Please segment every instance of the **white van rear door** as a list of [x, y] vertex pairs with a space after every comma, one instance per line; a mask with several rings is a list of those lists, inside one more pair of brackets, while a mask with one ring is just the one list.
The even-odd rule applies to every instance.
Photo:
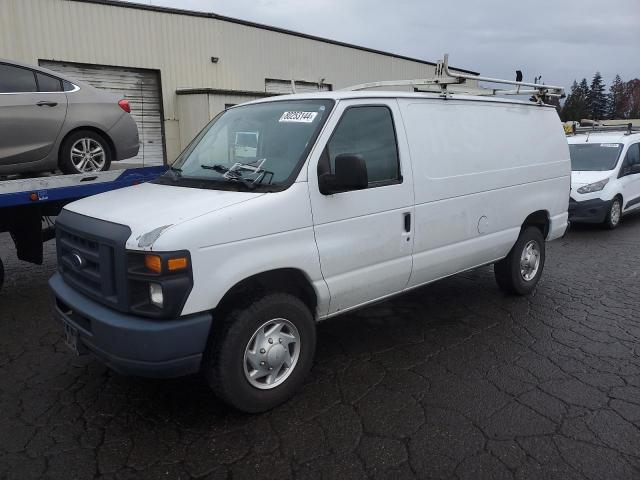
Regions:
[[[328, 314], [333, 314], [403, 290], [411, 274], [413, 239], [413, 185], [407, 145], [396, 101], [392, 99], [361, 99], [340, 102], [317, 144], [317, 148], [309, 165], [308, 176], [315, 234], [321, 263], [322, 272], [330, 290], [331, 300]], [[318, 174], [333, 172], [334, 159], [338, 154], [362, 154], [367, 165], [369, 188], [325, 195], [319, 192]]]

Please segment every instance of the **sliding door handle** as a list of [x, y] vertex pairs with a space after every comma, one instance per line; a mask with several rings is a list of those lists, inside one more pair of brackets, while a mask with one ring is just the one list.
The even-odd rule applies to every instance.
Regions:
[[405, 213], [404, 216], [404, 229], [407, 233], [411, 231], [411, 213]]
[[40, 101], [35, 104], [40, 107], [44, 106], [53, 107], [57, 106], [58, 104], [57, 102], [47, 101]]

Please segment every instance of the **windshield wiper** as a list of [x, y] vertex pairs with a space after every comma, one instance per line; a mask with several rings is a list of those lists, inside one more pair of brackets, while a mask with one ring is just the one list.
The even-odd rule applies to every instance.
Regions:
[[242, 184], [247, 188], [251, 190], [255, 189], [256, 187], [255, 183], [249, 181], [242, 176], [241, 173], [236, 170], [232, 170], [224, 166], [225, 165], [216, 164], [212, 166], [202, 164], [201, 168], [218, 172], [224, 174], [224, 178], [230, 181], [234, 181], [238, 182]]

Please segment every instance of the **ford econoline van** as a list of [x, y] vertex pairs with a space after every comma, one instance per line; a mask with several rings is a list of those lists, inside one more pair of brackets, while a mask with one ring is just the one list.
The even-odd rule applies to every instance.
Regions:
[[566, 230], [571, 169], [567, 142], [555, 109], [546, 105], [467, 95], [367, 91], [284, 95], [229, 108], [208, 124], [164, 175], [154, 182], [91, 197], [68, 205], [57, 219], [58, 272], [49, 281], [55, 297], [55, 313], [63, 323], [68, 344], [76, 351], [88, 351], [119, 373], [168, 378], [202, 371], [216, 394], [227, 403], [247, 412], [264, 411], [284, 401], [302, 384], [311, 367], [316, 344], [315, 323], [476, 267], [493, 264], [498, 285], [509, 294], [527, 295], [538, 285], [545, 262], [545, 242], [562, 236]]

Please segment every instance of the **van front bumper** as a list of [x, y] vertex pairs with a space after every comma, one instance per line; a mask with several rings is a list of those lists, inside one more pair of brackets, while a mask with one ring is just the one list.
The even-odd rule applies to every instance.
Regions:
[[603, 223], [611, 207], [611, 200], [607, 201], [600, 199], [594, 199], [582, 201], [577, 201], [570, 197], [569, 206], [569, 221], [576, 223]]
[[54, 315], [66, 327], [77, 333], [77, 347], [79, 351], [87, 350], [104, 363], [115, 371], [121, 374], [160, 378], [176, 377], [195, 373], [199, 371], [209, 334], [212, 318], [211, 313], [203, 313], [166, 320], [158, 320], [125, 314], [106, 307], [77, 292], [65, 283], [60, 274], [56, 273], [49, 281], [54, 297]]

